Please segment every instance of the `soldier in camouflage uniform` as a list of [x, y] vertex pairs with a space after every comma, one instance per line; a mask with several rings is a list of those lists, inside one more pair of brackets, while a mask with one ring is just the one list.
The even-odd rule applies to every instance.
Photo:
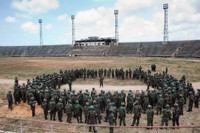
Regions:
[[178, 103], [181, 115], [183, 115], [183, 113], [184, 101], [183, 94], [180, 94], [179, 96]]
[[101, 76], [99, 80], [100, 84], [100, 87], [103, 87], [103, 82], [104, 78]]
[[164, 107], [166, 108], [162, 111], [162, 119], [161, 126], [163, 126], [165, 122], [165, 127], [166, 126], [168, 126], [168, 122], [171, 118], [171, 114], [170, 107], [168, 104]]
[[174, 106], [173, 114], [172, 123], [173, 121], [173, 125], [174, 127], [176, 123], [178, 127], [179, 125], [179, 118], [181, 114], [180, 110], [178, 106], [179, 105], [175, 103]]
[[125, 127], [126, 125], [125, 119], [126, 117], [126, 110], [124, 106], [125, 106], [125, 103], [123, 102], [122, 101], [121, 106], [119, 109], [119, 113], [120, 123], [119, 121], [121, 127], [121, 125], [122, 121]]
[[163, 106], [164, 106], [164, 99], [163, 99], [161, 94], [160, 93], [157, 103], [157, 113], [155, 114], [159, 115], [157, 114], [161, 114]]
[[[147, 126], [153, 126], [153, 120], [154, 114], [154, 110], [153, 110], [151, 105], [148, 105], [148, 109], [146, 110], [147, 120]], [[148, 128], [147, 127], [147, 129], [148, 129]]]
[[137, 121], [136, 125], [138, 126], [139, 125], [139, 121], [141, 116], [142, 108], [139, 104], [138, 101], [135, 101], [135, 103], [133, 111], [134, 115], [132, 125], [130, 126], [134, 126], [136, 121]]
[[35, 117], [35, 107], [37, 104], [37, 103], [34, 97], [31, 97], [29, 104], [31, 107], [32, 113], [32, 117]]
[[84, 111], [85, 119], [85, 123], [88, 123], [88, 114], [90, 109], [89, 102], [86, 102], [86, 105], [84, 107]]
[[63, 106], [62, 99], [59, 99], [59, 101], [56, 106], [58, 113], [58, 119], [61, 123], [62, 122], [63, 110]]
[[[110, 110], [109, 113], [110, 111], [109, 116], [109, 125], [112, 126], [114, 125], [115, 121], [116, 121], [114, 116], [113, 111], [111, 108]], [[113, 133], [114, 132], [114, 128], [112, 127], [110, 127], [110, 133]]]
[[195, 108], [199, 108], [199, 98], [200, 96], [198, 92], [196, 95], [195, 93], [195, 103], [194, 101], [195, 105]]
[[71, 121], [72, 115], [73, 107], [71, 103], [71, 101], [69, 98], [68, 102], [65, 107], [65, 113], [66, 111], [67, 118], [66, 122], [69, 123], [73, 123]]
[[[91, 104], [90, 109], [90, 110], [88, 114], [88, 124], [93, 125], [97, 124], [97, 115], [96, 111], [95, 111], [93, 106]], [[93, 126], [93, 131], [96, 132], [97, 132], [95, 128], [95, 126]], [[89, 130], [90, 133], [92, 128], [92, 127], [90, 125]]]
[[11, 92], [11, 90], [9, 90], [7, 95], [8, 103], [8, 109], [9, 107], [12, 111], [13, 107], [12, 106], [13, 102], [13, 98]]
[[189, 97], [187, 98], [189, 98], [188, 111], [186, 112], [191, 112], [193, 107], [194, 97], [193, 93], [192, 92], [191, 90], [189, 93]]
[[49, 104], [50, 112], [50, 120], [52, 120], [52, 116], [54, 121], [57, 119], [55, 119], [56, 115], [56, 103], [54, 98], [51, 98], [51, 100]]
[[48, 112], [48, 104], [46, 99], [44, 99], [42, 103], [42, 107], [44, 111], [45, 120], [49, 119], [47, 118]]
[[[74, 113], [76, 118], [77, 118], [77, 122], [79, 123], [83, 123], [82, 120], [82, 107], [80, 105], [78, 100], [75, 101], [74, 109]], [[80, 120], [80, 121], [79, 122], [79, 120]]]

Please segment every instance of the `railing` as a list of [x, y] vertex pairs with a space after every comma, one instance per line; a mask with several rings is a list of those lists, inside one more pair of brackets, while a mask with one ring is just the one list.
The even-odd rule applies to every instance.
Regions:
[[[116, 128], [120, 128], [120, 132], [121, 132], [121, 128], [134, 128], [141, 129], [143, 128], [156, 129], [156, 132], [158, 133], [158, 129], [170, 129], [168, 128], [175, 129], [176, 129], [184, 128], [189, 129], [187, 128], [192, 129], [192, 133], [195, 133], [195, 128], [200, 128], [200, 126], [113, 126], [101, 125], [97, 125], [81, 124], [70, 123], [58, 122], [46, 121], [34, 120], [26, 119], [16, 118], [0, 117], [2, 119], [6, 119], [19, 121], [20, 123], [20, 125], [15, 125], [0, 123], [1, 127], [2, 126], [17, 127], [20, 128], [20, 132], [23, 133], [23, 129], [28, 129], [44, 131], [48, 131], [52, 133], [54, 132], [69, 133], [82, 133], [80, 132], [71, 131], [59, 130], [53, 129], [53, 125], [59, 125], [76, 126], [82, 126], [83, 128], [83, 132], [85, 133], [86, 131], [86, 127], [92, 126], [90, 127], [96, 126], [94, 127], [99, 127], [103, 128], [104, 127], [108, 128], [111, 127]], [[50, 124], [50, 129], [41, 128], [33, 127], [24, 126], [22, 125], [22, 121], [24, 121], [40, 123]]]

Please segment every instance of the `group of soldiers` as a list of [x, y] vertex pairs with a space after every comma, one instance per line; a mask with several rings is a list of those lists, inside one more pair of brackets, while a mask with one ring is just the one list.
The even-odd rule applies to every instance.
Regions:
[[[26, 100], [31, 107], [33, 118], [35, 115], [35, 107], [38, 103], [43, 108], [45, 120], [48, 120], [48, 115], [50, 112], [50, 120], [56, 121], [56, 114], [58, 115], [58, 119], [61, 123], [63, 120], [63, 112], [68, 116], [66, 122], [71, 123], [73, 118], [76, 118], [77, 122], [80, 123], [94, 124], [101, 123], [103, 119], [111, 125], [117, 125], [117, 121], [119, 118], [119, 126], [123, 125], [126, 126], [126, 114], [133, 113], [133, 117], [132, 126], [138, 126], [142, 113], [146, 114], [147, 118], [147, 126], [153, 126], [154, 114], [162, 116], [161, 126], [165, 125], [168, 126], [168, 121], [172, 120], [174, 126], [179, 126], [179, 118], [183, 113], [183, 108], [187, 101], [189, 102], [188, 107], [188, 112], [192, 111], [193, 103], [197, 109], [199, 106], [200, 89], [196, 94], [191, 83], [186, 83], [185, 75], [179, 80], [166, 72], [151, 74], [151, 70], [144, 72], [141, 66], [132, 71], [131, 69], [124, 71], [123, 68], [119, 69], [113, 69], [105, 70], [107, 69], [92, 70], [80, 69], [64, 71], [64, 73], [61, 69], [59, 74], [57, 73], [39, 76], [33, 79], [32, 82], [28, 79], [26, 84], [24, 83], [20, 86], [16, 77], [14, 87], [14, 98], [15, 104], [19, 104], [22, 100], [25, 104]], [[88, 90], [76, 92], [72, 88], [72, 82], [78, 78], [95, 78], [99, 77], [100, 81], [100, 86], [103, 86], [103, 78], [110, 78], [115, 78], [124, 80], [126, 78], [139, 80], [147, 84], [147, 91], [137, 91], [134, 93], [131, 89], [127, 94], [123, 90], [119, 92], [117, 90], [113, 93], [109, 91], [106, 92], [102, 90], [98, 94], [94, 87], [90, 93]], [[13, 100], [11, 91], [9, 91], [7, 95], [10, 110], [11, 109]], [[69, 84], [69, 90], [60, 90], [60, 86], [64, 84]], [[93, 129], [94, 133], [96, 130], [93, 125], [89, 130], [90, 132]], [[113, 128], [111, 127], [109, 132], [113, 132]], [[150, 87], [155, 88], [150, 91]], [[105, 117], [102, 115], [105, 111]], [[83, 113], [84, 115], [84, 122], [83, 119]]]

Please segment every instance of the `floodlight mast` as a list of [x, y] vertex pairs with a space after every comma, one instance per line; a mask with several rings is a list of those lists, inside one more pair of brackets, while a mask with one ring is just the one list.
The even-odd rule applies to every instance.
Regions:
[[114, 10], [115, 20], [115, 35], [116, 45], [120, 44], [119, 43], [119, 37], [118, 24], [118, 15], [119, 11], [118, 10]]
[[71, 15], [72, 25], [72, 44], [74, 47], [75, 43], [75, 21], [74, 23], [75, 16], [73, 15]]
[[39, 19], [38, 22], [40, 25], [40, 46], [41, 48], [43, 44], [43, 40], [42, 27], [42, 19]]
[[168, 3], [164, 4], [163, 3], [164, 15], [164, 31], [163, 42], [166, 43], [167, 42], [169, 38], [168, 33]]

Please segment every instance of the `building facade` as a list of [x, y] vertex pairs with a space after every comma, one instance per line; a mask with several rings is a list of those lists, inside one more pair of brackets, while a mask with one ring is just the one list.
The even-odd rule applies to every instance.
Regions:
[[94, 36], [93, 37], [89, 37], [86, 39], [76, 40], [75, 42], [75, 46], [81, 46], [79, 47], [84, 46], [99, 46], [114, 45], [116, 41], [116, 40], [112, 38], [101, 38]]

